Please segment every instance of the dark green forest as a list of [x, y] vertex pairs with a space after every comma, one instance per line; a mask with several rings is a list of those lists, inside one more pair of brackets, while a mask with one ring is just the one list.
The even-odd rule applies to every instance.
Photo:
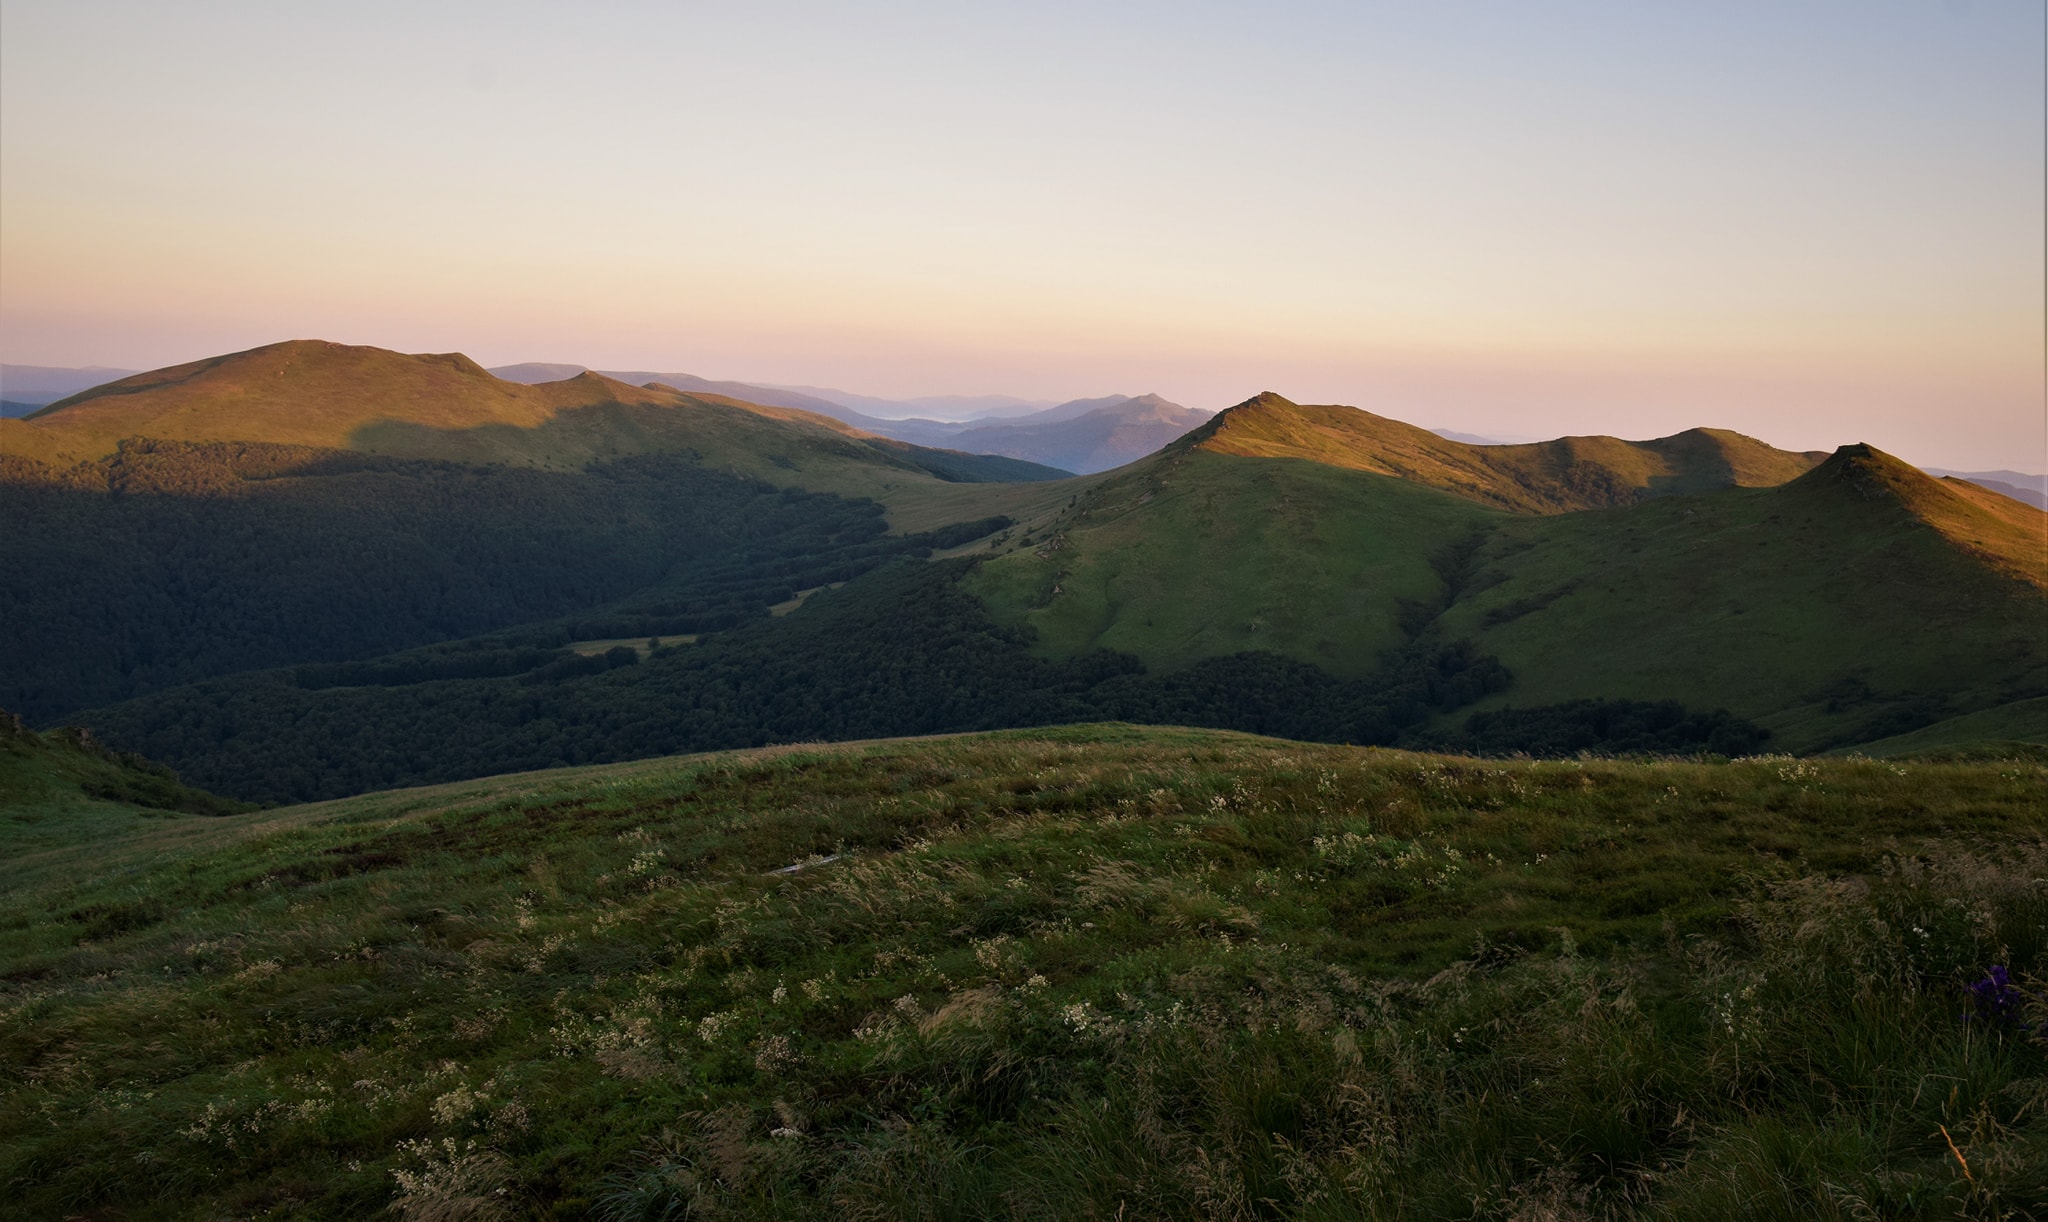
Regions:
[[534, 643], [551, 646], [573, 639], [704, 632], [729, 628], [802, 589], [848, 579], [885, 559], [930, 547], [932, 538], [889, 537], [879, 504], [789, 489], [702, 468], [687, 453], [639, 456], [594, 464], [582, 474], [390, 459], [345, 452], [243, 443], [127, 441], [113, 458], [60, 473], [16, 460], [0, 473], [0, 623], [0, 705], [37, 721], [216, 676], [301, 663], [340, 663], [539, 621]]
[[1447, 750], [1478, 755], [1524, 754], [1559, 758], [1585, 751], [1607, 754], [1662, 755], [1704, 750], [1734, 757], [1754, 752], [1767, 736], [1751, 723], [1723, 712], [1699, 713], [1675, 701], [1587, 700], [1534, 708], [1511, 708], [1472, 714], [1460, 733], [1440, 736], [1436, 744]]
[[[1498, 662], [1461, 643], [1415, 643], [1394, 653], [1371, 680], [1347, 680], [1276, 655], [1252, 653], [1214, 659], [1172, 674], [1150, 674], [1131, 656], [1101, 650], [1069, 661], [1039, 658], [1022, 632], [996, 624], [959, 583], [973, 560], [889, 564], [781, 619], [761, 619], [692, 644], [582, 658], [512, 636], [416, 651], [360, 667], [306, 667], [212, 680], [98, 710], [88, 718], [111, 742], [173, 764], [192, 782], [241, 798], [269, 802], [301, 801], [513, 771], [792, 741], [834, 740], [1105, 720], [1242, 729], [1309, 740], [1429, 746], [1419, 729], [1428, 718], [1507, 687], [1511, 678]], [[1665, 718], [1659, 707], [1610, 701], [1612, 723], [1632, 735], [1625, 743], [1576, 738], [1572, 750], [1741, 751], [1761, 742], [1761, 732], [1724, 714]], [[1580, 712], [1566, 707], [1556, 717], [1536, 709], [1488, 726], [1485, 749], [1506, 754], [1584, 727]], [[1652, 743], [1636, 730], [1650, 720], [1666, 731]]]

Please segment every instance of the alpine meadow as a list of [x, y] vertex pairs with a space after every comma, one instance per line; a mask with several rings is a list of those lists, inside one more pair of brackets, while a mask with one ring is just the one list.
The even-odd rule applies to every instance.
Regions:
[[0, 1220], [487, 1222], [1269, 1220], [2048, 1222], [2048, 398], [2043, 397], [2043, 17], [2034, 5], [1740, 7], [1191, 5], [558, 6], [311, 9], [0, 0], [0, 1063]]

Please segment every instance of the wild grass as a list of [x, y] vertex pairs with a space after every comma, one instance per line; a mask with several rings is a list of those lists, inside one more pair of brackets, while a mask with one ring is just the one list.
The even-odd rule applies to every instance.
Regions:
[[1962, 751], [1990, 744], [2003, 744], [2002, 753], [2010, 755], [2024, 749], [2015, 744], [2048, 744], [2048, 697], [2035, 697], [1948, 719], [1922, 728], [1863, 745], [1855, 750], [1862, 754], [1882, 757]]
[[[2026, 1217], [2048, 1200], [2046, 767], [2023, 761], [1490, 762], [1113, 726], [739, 753], [533, 774], [220, 819], [138, 817], [85, 807], [27, 811], [38, 846], [0, 861], [0, 1198], [13, 1216], [281, 1217], [1400, 1218]], [[2009, 993], [1970, 992], [1994, 964], [2009, 969]]]

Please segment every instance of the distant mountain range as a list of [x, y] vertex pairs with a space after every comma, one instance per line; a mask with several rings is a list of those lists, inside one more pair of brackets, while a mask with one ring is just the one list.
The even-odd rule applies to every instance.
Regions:
[[[709, 380], [690, 373], [640, 370], [596, 370], [606, 376], [635, 384], [657, 381], [682, 389], [701, 390], [740, 395], [756, 402], [833, 414], [830, 408], [849, 409], [862, 419], [887, 421], [926, 420], [936, 423], [959, 423], [1030, 415], [1055, 406], [1052, 400], [1027, 400], [1007, 395], [956, 395], [892, 399], [821, 387]], [[492, 367], [492, 374], [511, 381], [533, 383], [559, 380], [587, 371], [585, 366], [561, 363], [525, 363]]]
[[17, 364], [0, 364], [0, 418], [20, 418], [75, 393], [131, 375], [138, 371], [96, 366], [75, 368]]
[[[603, 370], [601, 376], [636, 387], [656, 381], [680, 390], [707, 393], [824, 415], [877, 435], [922, 445], [1016, 458], [1079, 474], [1106, 470], [1151, 452], [1209, 418], [1209, 413], [1173, 405], [1155, 395], [1113, 396], [1057, 404], [1001, 395], [932, 396], [895, 400], [827, 388], [718, 381], [680, 372]], [[136, 371], [107, 367], [57, 367], [0, 363], [0, 418], [23, 418], [69, 396], [133, 375]], [[1928, 474], [1965, 479], [2038, 508], [2048, 509], [2048, 475], [2009, 470], [1977, 471], [1927, 467]], [[565, 380], [590, 371], [580, 364], [526, 363], [490, 368], [499, 379], [529, 385]], [[1525, 444], [1436, 427], [1431, 433], [1474, 446]], [[1043, 426], [1068, 422], [1098, 410], [1109, 414], [1075, 429], [1053, 431]]]
[[[680, 372], [599, 371], [603, 376], [634, 385], [661, 384], [688, 391], [717, 394], [827, 415], [864, 431], [912, 443], [1015, 458], [1083, 475], [1108, 470], [1149, 454], [1207, 420], [1211, 414], [1173, 404], [1155, 395], [1101, 397], [1041, 407], [997, 396], [891, 401], [814, 388], [791, 388], [709, 380]], [[579, 365], [525, 364], [492, 368], [492, 374], [510, 381], [526, 383], [553, 382], [585, 371]], [[922, 405], [972, 405], [980, 414], [968, 419], [942, 420], [902, 414]]]
[[1998, 493], [2038, 508], [2048, 509], [2048, 475], [2034, 475], [2007, 469], [1978, 472], [1971, 472], [1937, 468], [1922, 468], [1931, 475], [1964, 479]]
[[1057, 405], [1058, 401], [1046, 399], [1034, 400], [999, 394], [921, 396], [904, 399], [890, 399], [825, 387], [777, 385], [777, 389], [800, 391], [882, 419], [924, 418], [958, 422], [1007, 418], [1029, 415]]
[[[1642, 725], [1693, 726], [1662, 749], [1892, 752], [2005, 738], [2048, 741], [2048, 515], [1995, 488], [2005, 480], [1934, 478], [1866, 445], [1792, 453], [1726, 430], [1701, 428], [1643, 442], [1590, 436], [1511, 445], [1474, 445], [1357, 409], [1260, 395], [1188, 428], [1186, 410], [1151, 396], [1077, 400], [1012, 420], [889, 423], [948, 428], [942, 448], [884, 435], [823, 411], [738, 397], [741, 386], [638, 371], [508, 381], [464, 358], [295, 341], [117, 379], [0, 425], [1, 702], [40, 721], [76, 716], [220, 792], [267, 800], [697, 748], [1099, 719], [1209, 725], [1312, 738], [1535, 751], [1641, 741]], [[1031, 460], [966, 452], [995, 446], [1083, 467], [1114, 462], [1149, 428], [1172, 440], [1113, 469], [1069, 477]]]
[[460, 354], [407, 355], [319, 341], [292, 341], [123, 378], [73, 394], [24, 419], [0, 420], [0, 455], [58, 464], [94, 460], [113, 454], [124, 439], [145, 437], [172, 442], [242, 441], [460, 461], [515, 463], [547, 468], [636, 452], [658, 452], [684, 446], [740, 472], [778, 483], [805, 469], [812, 486], [835, 491], [869, 490], [877, 463], [942, 479], [1026, 481], [1061, 476], [1065, 471], [997, 456], [975, 456], [874, 435], [801, 408], [761, 404], [705, 390], [685, 391], [653, 382], [639, 386], [586, 371], [531, 385], [498, 378]]

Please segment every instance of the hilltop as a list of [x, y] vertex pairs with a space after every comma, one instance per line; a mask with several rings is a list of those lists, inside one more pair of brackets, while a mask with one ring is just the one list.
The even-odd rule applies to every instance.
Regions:
[[61, 452], [86, 460], [113, 452], [115, 442], [133, 436], [182, 441], [254, 441], [332, 448], [351, 448], [361, 430], [382, 421], [402, 421], [432, 428], [458, 430], [493, 424], [532, 429], [566, 409], [616, 404], [671, 404], [672, 397], [587, 374], [534, 388], [503, 382], [460, 353], [407, 355], [375, 349], [301, 339], [121, 378], [56, 402], [26, 421], [46, 434]]
[[2048, 691], [2042, 577], [2048, 570], [2048, 515], [1960, 480], [1936, 480], [1863, 445], [1833, 455], [1787, 454], [1735, 434], [1700, 430], [1643, 443], [1585, 437], [1527, 446], [1468, 446], [1349, 408], [1301, 408], [1269, 394], [1230, 410], [1161, 453], [1101, 483], [1055, 514], [1027, 521], [1020, 545], [991, 557], [969, 581], [1000, 621], [1029, 628], [1050, 658], [1114, 648], [1168, 670], [1237, 651], [1269, 651], [1344, 675], [1370, 675], [1405, 642], [1464, 640], [1501, 661], [1516, 680], [1479, 709], [1601, 698], [1672, 699], [1757, 720], [1799, 751], [1878, 738]]
[[1118, 467], [1159, 450], [1210, 419], [1209, 413], [1176, 405], [1154, 394], [1077, 402], [1016, 419], [958, 430], [947, 435], [946, 444], [979, 452], [1002, 454], [1082, 473], [1094, 473]]
[[1011, 548], [987, 559], [969, 582], [1001, 621], [1027, 625], [1048, 655], [1070, 657], [1098, 648], [1123, 651], [1170, 670], [1210, 657], [1252, 650], [1274, 651], [1352, 678], [1377, 670], [1383, 653], [1405, 642], [1416, 608], [1440, 604], [1447, 586], [1435, 558], [1485, 526], [1501, 511], [1407, 481], [1319, 463], [1247, 460], [1184, 444], [1119, 472], [1049, 517], [1030, 519]]
[[1636, 442], [1601, 436], [1573, 437], [1531, 444], [1472, 445], [1352, 407], [1297, 405], [1269, 391], [1230, 409], [1188, 439], [1188, 446], [1215, 453], [1258, 458], [1290, 458], [1399, 478], [1515, 512], [1556, 513], [1629, 504], [1652, 497], [1784, 483], [1815, 466], [1827, 456], [1821, 452], [1787, 453], [1732, 431], [1698, 428], [1665, 438]]
[[1505, 513], [1548, 514], [1631, 505], [1654, 497], [1794, 479], [1822, 456], [1780, 452], [1737, 434], [1700, 430], [1648, 442], [1582, 437], [1525, 446], [1472, 446], [1350, 407], [1302, 407], [1269, 392], [1230, 408], [1147, 459], [1095, 486], [1054, 517], [1028, 520], [1024, 536], [1039, 541], [987, 563], [975, 586], [1002, 618], [1028, 622], [1050, 652], [1066, 657], [1096, 647], [1119, 649], [1168, 667], [1242, 650], [1273, 650], [1346, 675], [1364, 675], [1454, 595], [1461, 559]]
[[518, 384], [535, 385], [566, 380], [590, 371], [611, 380], [639, 386], [655, 383], [686, 392], [710, 394], [754, 404], [794, 409], [850, 424], [869, 432], [879, 432], [867, 426], [870, 419], [848, 411], [835, 401], [788, 389], [728, 380], [716, 380], [678, 371], [629, 370], [588, 370], [583, 366], [553, 363], [524, 363], [490, 368], [491, 375]]
[[129, 439], [201, 443], [252, 442], [415, 458], [567, 470], [639, 452], [689, 452], [702, 464], [782, 485], [857, 495], [899, 493], [913, 503], [921, 487], [965, 480], [1057, 479], [1066, 472], [950, 451], [934, 451], [863, 433], [829, 416], [652, 384], [638, 387], [586, 371], [564, 379], [531, 385], [504, 381], [461, 354], [410, 355], [318, 341], [290, 341], [124, 378], [63, 399], [21, 421], [0, 422], [0, 452], [57, 467], [109, 458]]
[[1063, 473], [1009, 459], [908, 445], [798, 410], [618, 382], [589, 372], [529, 387], [495, 378], [465, 358], [295, 341], [129, 377], [69, 397], [24, 420], [0, 422], [0, 515], [6, 518], [0, 612], [13, 628], [0, 643], [0, 699], [38, 719], [240, 670], [355, 659], [540, 622], [535, 649], [569, 642], [563, 622], [600, 637], [690, 633], [729, 627], [814, 586], [844, 581], [893, 555], [920, 554], [1007, 523], [1006, 512], [1072, 496], [1042, 483]]
[[[689, 374], [646, 371], [599, 371], [605, 377], [638, 385], [656, 382], [689, 392], [714, 394], [754, 403], [792, 408], [833, 419], [865, 433], [914, 444], [1013, 458], [1069, 472], [1087, 474], [1108, 470], [1152, 453], [1210, 418], [1210, 413], [1185, 408], [1155, 395], [1091, 397], [1036, 409], [995, 395], [984, 403], [955, 400], [898, 402], [830, 392], [712, 380]], [[572, 377], [586, 370], [577, 365], [529, 363], [492, 368], [493, 375], [524, 384], [539, 384]], [[940, 420], [907, 413], [920, 402], [981, 409], [980, 415], [958, 420]], [[892, 414], [878, 416], [862, 406]]]
[[[1518, 705], [1655, 690], [1688, 703], [1718, 703], [1776, 729], [1784, 746], [1796, 751], [1877, 739], [1947, 718], [2034, 697], [2048, 689], [2048, 558], [2041, 547], [2048, 515], [1961, 481], [1934, 479], [1871, 447], [1852, 444], [1785, 486], [1649, 502], [1622, 512], [1502, 522], [1474, 554], [1468, 594], [1444, 611], [1441, 631], [1468, 636], [1516, 673]], [[2024, 736], [2048, 736], [2048, 723]]]
[[220, 818], [179, 817], [119, 804], [11, 804], [0, 831], [0, 1183], [23, 1216], [590, 1217], [1418, 1217], [1615, 1210], [1646, 1218], [1805, 1217], [1816, 1200], [1855, 1215], [2002, 1216], [2037, 1194], [2048, 1119], [2028, 1102], [2039, 1079], [2044, 910], [2036, 761], [1485, 762], [1188, 730], [1086, 726], [957, 738], [793, 747], [519, 775]]

